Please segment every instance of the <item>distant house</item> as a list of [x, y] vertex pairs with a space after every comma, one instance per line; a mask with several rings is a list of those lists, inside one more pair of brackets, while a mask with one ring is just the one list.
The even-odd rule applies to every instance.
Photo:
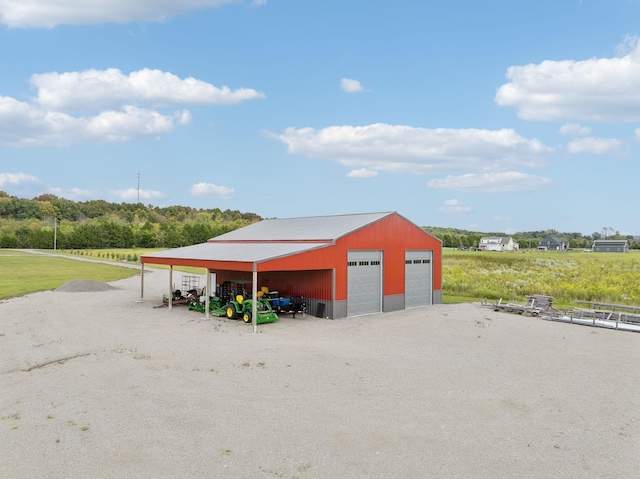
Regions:
[[592, 252], [608, 252], [627, 253], [629, 250], [628, 240], [594, 240], [592, 248]]
[[553, 250], [554, 251], [565, 251], [569, 249], [569, 245], [568, 242], [565, 242], [553, 237], [546, 237], [538, 242], [538, 250], [549, 251]]
[[518, 243], [514, 241], [512, 237], [481, 237], [479, 244], [479, 249], [482, 251], [515, 251], [519, 249]]

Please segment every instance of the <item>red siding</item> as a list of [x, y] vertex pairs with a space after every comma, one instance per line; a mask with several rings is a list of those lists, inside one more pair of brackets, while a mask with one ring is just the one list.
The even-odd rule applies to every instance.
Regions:
[[338, 240], [335, 245], [317, 250], [259, 264], [259, 271], [277, 270], [284, 271], [325, 269], [336, 268], [336, 301], [347, 300], [347, 254], [349, 250], [384, 250], [384, 295], [404, 294], [405, 284], [405, 250], [433, 250], [432, 264], [433, 268], [433, 290], [442, 290], [441, 269], [442, 253], [441, 242], [401, 216], [394, 214], [352, 233]]
[[260, 286], [267, 286], [270, 291], [278, 291], [290, 295], [329, 300], [331, 299], [331, 270], [315, 270], [311, 271], [289, 272], [265, 272], [259, 274]]

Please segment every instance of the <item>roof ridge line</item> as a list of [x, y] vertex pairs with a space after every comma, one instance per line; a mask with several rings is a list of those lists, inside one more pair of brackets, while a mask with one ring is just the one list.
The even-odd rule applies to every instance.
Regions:
[[234, 240], [216, 240], [216, 238], [212, 238], [207, 241], [209, 243], [217, 243], [221, 244], [225, 243], [230, 244], [256, 244], [260, 243], [264, 244], [271, 243], [330, 243], [334, 241], [328, 238], [318, 239], [297, 239], [293, 240], [287, 239], [256, 239]]

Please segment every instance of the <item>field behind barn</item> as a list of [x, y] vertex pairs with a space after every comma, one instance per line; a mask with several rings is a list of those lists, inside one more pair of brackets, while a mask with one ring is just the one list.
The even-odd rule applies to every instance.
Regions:
[[484, 298], [523, 301], [525, 295], [538, 294], [554, 296], [554, 305], [564, 307], [574, 306], [576, 301], [591, 301], [632, 305], [640, 305], [640, 252], [634, 251], [625, 254], [617, 253], [521, 251], [515, 252], [479, 252], [445, 249], [443, 257], [443, 296], [445, 302], [475, 301]]

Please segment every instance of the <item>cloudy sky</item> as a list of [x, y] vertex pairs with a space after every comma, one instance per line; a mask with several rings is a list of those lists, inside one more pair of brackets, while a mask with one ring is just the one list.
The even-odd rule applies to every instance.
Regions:
[[640, 174], [640, 0], [395, 0], [88, 0], [0, 0], [0, 190], [27, 199], [47, 192], [73, 200], [103, 199], [113, 202], [141, 202], [158, 206], [183, 205], [254, 212], [266, 218], [395, 211], [417, 224], [511, 233], [551, 228], [587, 234], [609, 227], [624, 234], [640, 234], [640, 209], [636, 207]]

